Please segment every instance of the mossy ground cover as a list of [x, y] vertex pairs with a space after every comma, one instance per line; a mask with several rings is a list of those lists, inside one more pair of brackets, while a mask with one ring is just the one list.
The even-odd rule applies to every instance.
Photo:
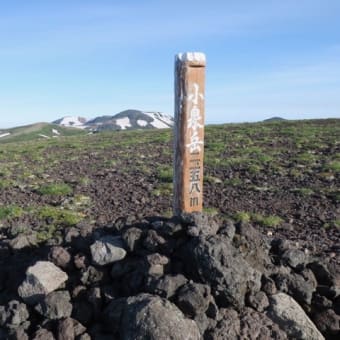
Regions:
[[[53, 139], [0, 144], [0, 219], [3, 227], [21, 223], [37, 225], [42, 221], [41, 211], [34, 209], [27, 213], [28, 207], [54, 207], [57, 211], [74, 212], [75, 216], [64, 215], [65, 220], [75, 218], [74, 223], [94, 223], [101, 226], [112, 222], [119, 217], [132, 214], [153, 215], [168, 214], [172, 206], [172, 151], [173, 139], [172, 130], [163, 130], [106, 132], [90, 135], [79, 135]], [[233, 217], [242, 212], [249, 215], [249, 223], [254, 223], [265, 230], [269, 225], [281, 230], [289, 222], [298, 233], [309, 228], [335, 230], [339, 229], [340, 120], [288, 121], [267, 123], [227, 124], [206, 127], [205, 150], [205, 168], [204, 205], [206, 210]], [[59, 229], [71, 223], [61, 223], [59, 214], [53, 223]], [[14, 206], [21, 210], [21, 214], [15, 214]], [[88, 198], [79, 203], [79, 196]]]

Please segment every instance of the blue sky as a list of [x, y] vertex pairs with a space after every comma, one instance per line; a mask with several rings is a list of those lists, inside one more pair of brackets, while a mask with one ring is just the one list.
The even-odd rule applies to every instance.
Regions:
[[340, 117], [340, 0], [290, 0], [158, 1], [128, 0], [122, 1], [86, 0], [0, 1], [0, 128], [42, 121], [51, 121], [66, 115], [78, 115], [89, 118], [101, 115], [110, 115], [129, 108], [160, 111], [173, 114], [173, 80], [174, 57], [177, 52], [200, 51], [207, 55], [206, 84], [206, 123], [254, 121], [276, 116], [293, 119]]

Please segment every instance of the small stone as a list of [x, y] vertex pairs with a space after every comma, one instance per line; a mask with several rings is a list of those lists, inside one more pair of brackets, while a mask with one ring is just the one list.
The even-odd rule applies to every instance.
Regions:
[[160, 253], [155, 253], [147, 256], [146, 263], [148, 270], [148, 274], [153, 275], [160, 275], [160, 276], [164, 274], [164, 265], [165, 265], [169, 263], [169, 259], [165, 256], [158, 254]]
[[133, 252], [134, 252], [141, 242], [141, 238], [143, 233], [141, 229], [135, 227], [131, 227], [124, 232], [122, 236], [123, 240], [124, 240], [127, 247], [128, 251]]
[[273, 295], [277, 293], [277, 289], [274, 280], [268, 277], [264, 276], [263, 275], [262, 282], [262, 290], [268, 295]]
[[63, 320], [61, 320], [59, 321], [58, 326], [58, 331], [57, 329], [58, 334], [57, 339], [60, 340], [73, 340], [75, 339], [75, 335], [73, 321], [71, 318], [67, 318]]
[[168, 299], [173, 297], [178, 289], [179, 288], [188, 282], [184, 275], [180, 274], [176, 274], [178, 275], [166, 275], [159, 278], [157, 278], [150, 276], [146, 284], [148, 292], [155, 294]]
[[40, 300], [49, 293], [55, 290], [61, 286], [68, 278], [67, 274], [61, 270], [51, 262], [45, 261], [38, 261], [32, 266], [27, 269], [26, 273], [26, 277], [18, 289], [18, 294], [26, 303], [30, 304], [34, 304]]
[[282, 254], [282, 258], [283, 262], [287, 263], [290, 267], [295, 268], [300, 267], [305, 265], [306, 261], [306, 255], [303, 251], [296, 249], [288, 249]]
[[102, 266], [121, 260], [126, 256], [126, 251], [123, 247], [123, 241], [121, 237], [106, 236], [101, 238], [91, 245], [90, 249], [93, 261], [94, 264]]
[[91, 340], [91, 338], [89, 334], [87, 333], [82, 334], [79, 338], [79, 340]]
[[177, 305], [182, 311], [186, 315], [193, 317], [200, 314], [204, 313], [207, 309], [209, 305], [210, 299], [210, 286], [196, 283], [188, 283], [180, 288], [177, 295]]
[[74, 255], [74, 264], [77, 269], [84, 269], [88, 266], [88, 262], [86, 256], [83, 254], [79, 254], [81, 253]]
[[154, 251], [158, 251], [159, 248], [166, 243], [165, 239], [161, 236], [154, 230], [149, 230], [146, 237], [143, 242], [143, 246], [148, 250], [154, 252]]
[[104, 271], [100, 270], [100, 268], [96, 268], [93, 266], [89, 266], [82, 274], [80, 279], [83, 284], [86, 285], [90, 285], [95, 284], [103, 280], [105, 273]]
[[26, 324], [23, 326], [28, 326], [29, 324], [25, 322], [27, 321], [29, 317], [29, 313], [25, 304], [20, 302], [16, 300], [11, 300], [6, 307], [4, 306], [0, 306], [0, 326], [4, 326], [11, 329], [17, 328], [21, 325]]
[[269, 301], [267, 296], [263, 291], [259, 291], [251, 294], [248, 296], [248, 302], [250, 306], [259, 312], [263, 312], [269, 305]]
[[80, 236], [80, 231], [76, 228], [72, 227], [68, 229], [67, 228], [64, 238], [66, 243], [71, 243], [72, 241]]
[[71, 256], [69, 252], [64, 248], [59, 246], [56, 246], [51, 249], [48, 258], [57, 266], [63, 268], [67, 268], [71, 260]]
[[20, 250], [24, 248], [33, 246], [37, 244], [37, 240], [35, 232], [30, 234], [20, 234], [18, 235], [9, 242], [9, 245], [11, 249], [16, 250]]

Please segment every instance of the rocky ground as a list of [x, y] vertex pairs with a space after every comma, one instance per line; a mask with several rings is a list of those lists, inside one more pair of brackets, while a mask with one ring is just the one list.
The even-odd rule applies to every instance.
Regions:
[[335, 339], [339, 338], [340, 255], [339, 220], [340, 120], [269, 123], [209, 127], [206, 132], [205, 163], [205, 215], [170, 218], [172, 197], [171, 133], [167, 131], [112, 133], [50, 141], [0, 145], [0, 250], [1, 254], [0, 287], [0, 338], [29, 339], [200, 339]]

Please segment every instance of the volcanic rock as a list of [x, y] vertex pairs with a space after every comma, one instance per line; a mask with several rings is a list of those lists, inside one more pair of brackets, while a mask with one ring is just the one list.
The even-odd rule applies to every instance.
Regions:
[[304, 266], [306, 262], [306, 255], [303, 251], [296, 249], [288, 249], [283, 253], [281, 259], [282, 257], [283, 262], [289, 265], [290, 267], [295, 268], [302, 266]]
[[222, 236], [216, 235], [205, 237], [195, 238], [190, 241], [186, 247], [183, 260], [185, 262], [188, 271], [195, 269], [194, 275], [197, 275], [198, 279], [211, 285], [212, 291], [218, 305], [228, 307], [230, 304], [239, 309], [244, 306], [245, 295], [251, 291], [259, 291], [261, 284], [261, 273], [250, 266], [233, 246], [228, 239]]
[[313, 323], [308, 317], [303, 310], [299, 305], [293, 298], [288, 295], [284, 293], [279, 293], [270, 297], [270, 306], [267, 315], [276, 323], [287, 333], [289, 337], [296, 339], [316, 340], [320, 340], [325, 339]]
[[68, 291], [56, 291], [49, 294], [41, 301], [35, 306], [35, 310], [39, 312], [39, 313], [47, 318], [52, 319], [58, 319], [71, 316], [73, 306], [70, 302], [70, 295]]
[[199, 330], [194, 320], [186, 319], [180, 310], [173, 304], [167, 300], [147, 294], [141, 294], [134, 297], [128, 298], [122, 314], [121, 320], [120, 333], [122, 338], [128, 340], [142, 340], [146, 339], [169, 340], [167, 339], [180, 340], [184, 339], [191, 340], [200, 340], [200, 335]]
[[13, 300], [9, 302], [7, 306], [0, 306], [0, 326], [5, 326], [10, 329], [14, 329], [19, 327], [21, 325], [25, 327], [23, 328], [27, 328], [30, 324], [25, 321], [27, 321], [29, 317], [29, 313], [25, 304], [20, 302], [16, 300]]
[[38, 261], [32, 266], [27, 269], [26, 274], [26, 278], [18, 288], [18, 294], [26, 303], [30, 304], [34, 304], [40, 300], [46, 295], [59, 287], [68, 279], [68, 275], [57, 267], [52, 262], [44, 261]]
[[71, 256], [69, 252], [64, 248], [59, 246], [52, 247], [49, 254], [49, 259], [57, 266], [62, 268], [66, 268], [70, 263], [71, 259]]
[[116, 237], [112, 236], [105, 236], [98, 240], [93, 243], [90, 248], [93, 261], [96, 265], [102, 266], [118, 261], [122, 259], [126, 256], [126, 251], [124, 248], [123, 241], [120, 236]]
[[29, 234], [20, 234], [13, 238], [9, 243], [10, 248], [14, 250], [19, 250], [24, 248], [33, 246], [37, 244], [37, 240], [36, 233], [32, 232]]
[[146, 288], [148, 292], [168, 299], [174, 296], [178, 288], [186, 284], [188, 280], [187, 280], [185, 276], [181, 274], [173, 275], [169, 274], [161, 277], [150, 276], [146, 284]]
[[195, 317], [196, 315], [204, 313], [207, 309], [209, 305], [210, 299], [210, 286], [206, 285], [195, 283], [190, 282], [180, 288], [177, 294], [177, 305], [182, 311], [186, 315], [191, 317]]
[[327, 309], [317, 314], [313, 319], [313, 320], [320, 331], [324, 334], [330, 337], [335, 337], [340, 335], [340, 316], [335, 313], [332, 309]]
[[55, 340], [55, 336], [54, 338], [53, 333], [48, 330], [44, 328], [39, 328], [35, 333], [32, 339], [33, 340]]

